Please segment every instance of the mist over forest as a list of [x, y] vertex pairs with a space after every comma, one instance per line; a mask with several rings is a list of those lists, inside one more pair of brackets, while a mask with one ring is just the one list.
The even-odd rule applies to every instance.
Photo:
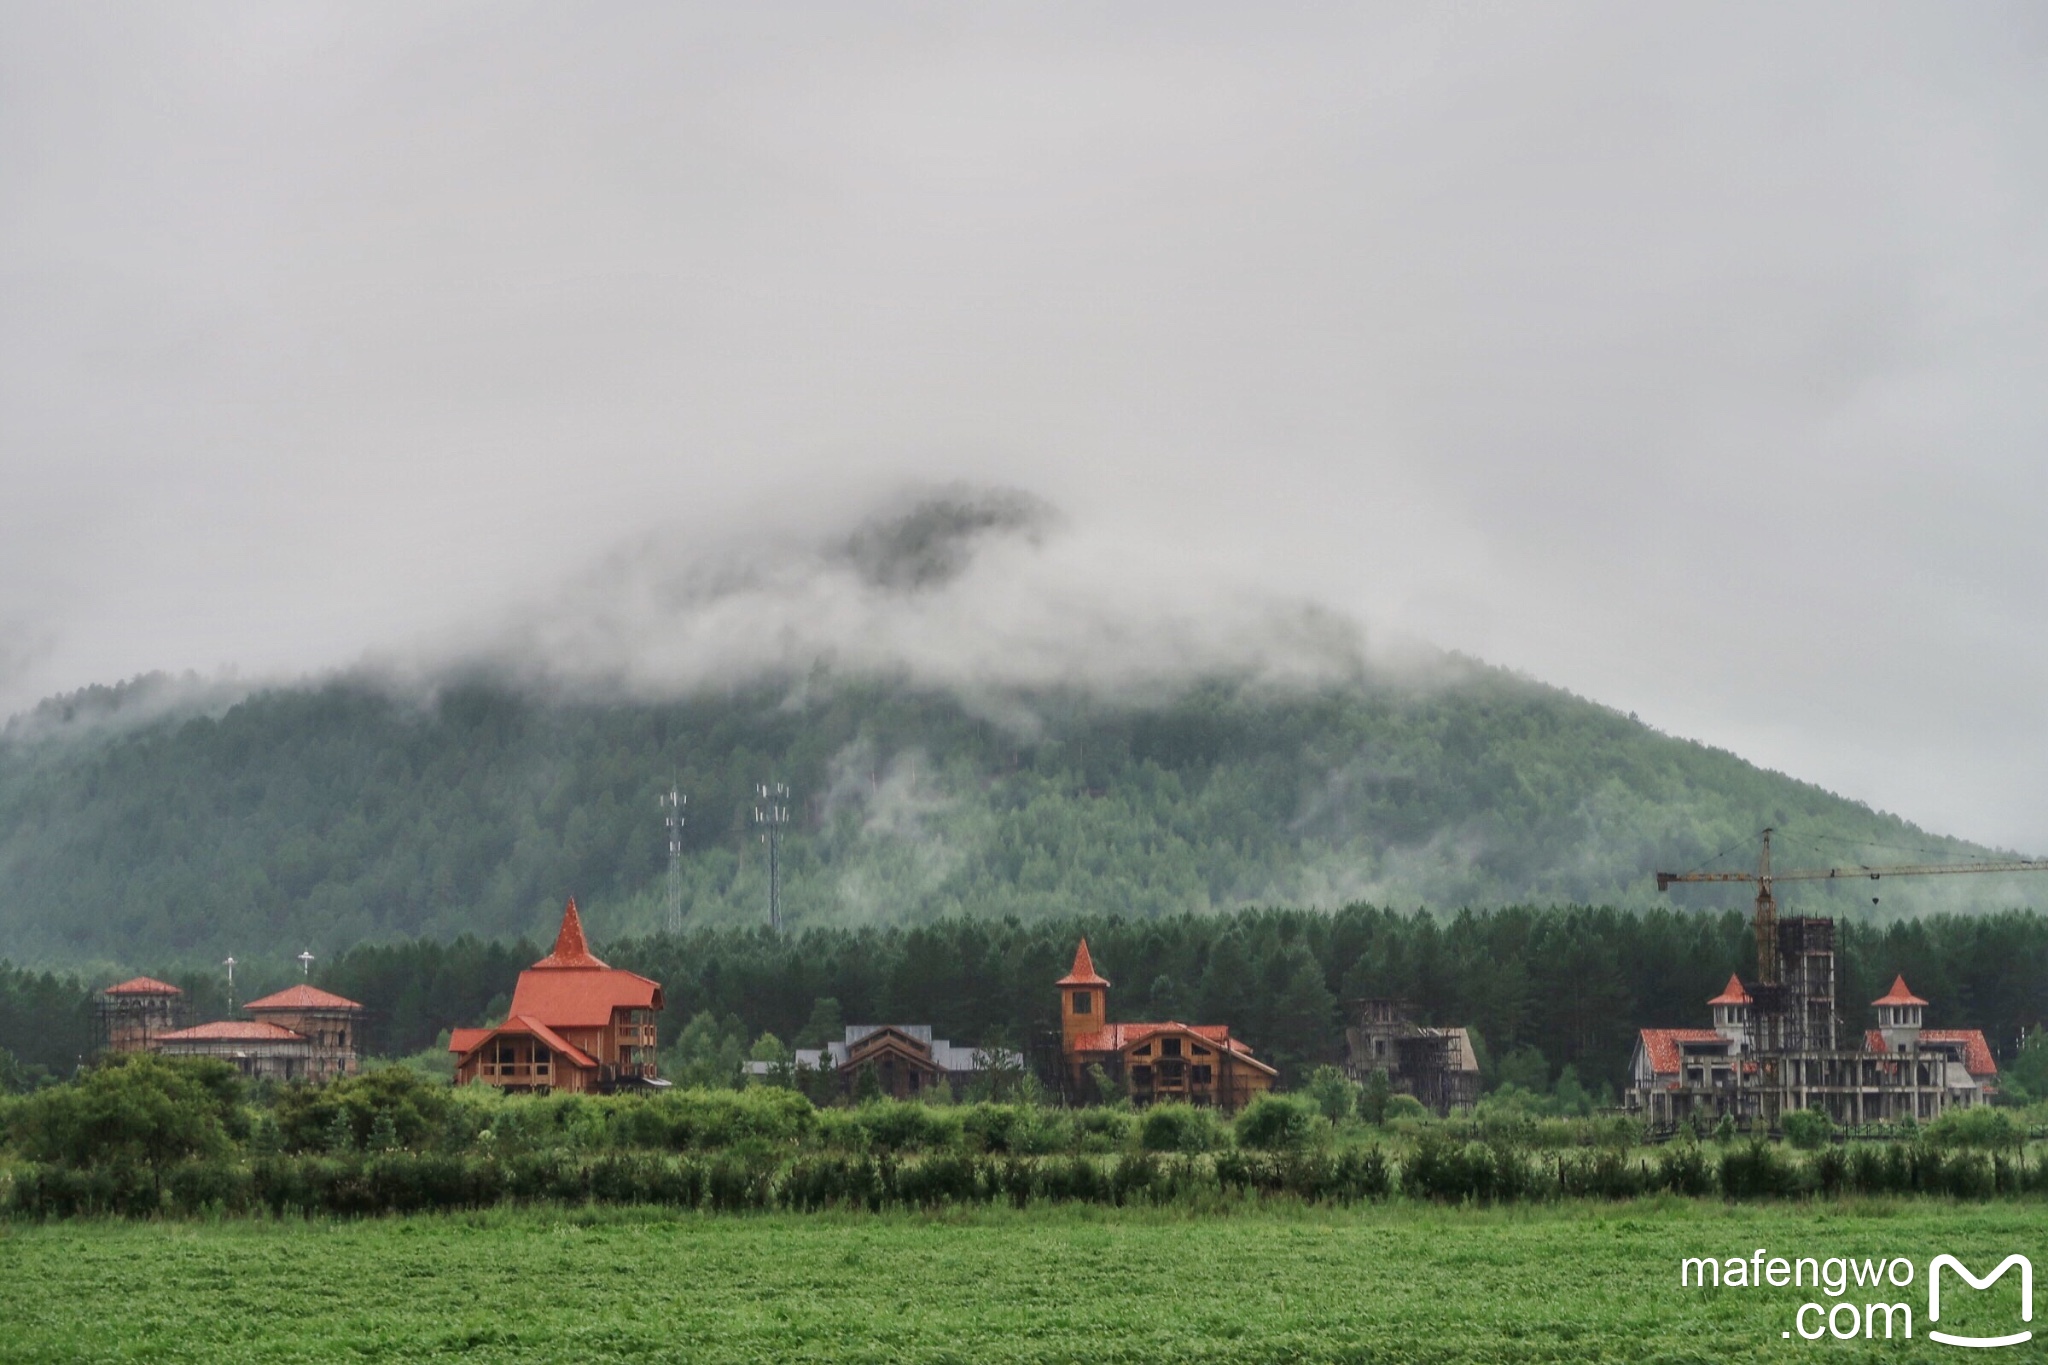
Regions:
[[[550, 598], [459, 637], [324, 678], [259, 684], [153, 676], [51, 699], [12, 720], [0, 737], [0, 956], [34, 964], [159, 964], [278, 957], [417, 937], [544, 935], [572, 893], [607, 938], [667, 927], [667, 836], [657, 798], [673, 784], [689, 797], [680, 871], [682, 922], [692, 929], [766, 921], [768, 860], [752, 822], [756, 783], [789, 784], [793, 819], [780, 851], [783, 918], [794, 929], [1104, 915], [1149, 919], [1250, 907], [1585, 905], [1740, 908], [1745, 887], [1683, 888], [1659, 903], [1653, 871], [1748, 866], [1761, 826], [1778, 828], [1782, 860], [1829, 865], [1965, 859], [1986, 853], [1536, 681], [1411, 642], [1391, 646], [1313, 603], [1258, 601], [1187, 574], [1109, 573], [1047, 503], [1014, 491], [950, 488], [909, 494], [804, 532], [688, 545], [653, 539], [609, 554]], [[1827, 890], [1792, 900], [1868, 919], [2027, 904], [2024, 883], [1980, 878]]]

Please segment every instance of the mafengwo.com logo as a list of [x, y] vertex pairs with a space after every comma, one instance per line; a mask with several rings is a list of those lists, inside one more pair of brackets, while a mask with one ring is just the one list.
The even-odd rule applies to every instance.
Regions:
[[[1797, 1304], [1782, 1338], [1806, 1340], [1914, 1340], [1917, 1282], [1925, 1282], [1925, 1316], [1919, 1324], [1927, 1340], [1946, 1345], [1979, 1349], [2022, 1345], [2032, 1338], [2033, 1299], [2033, 1267], [2028, 1257], [2014, 1252], [1980, 1276], [1959, 1257], [1945, 1253], [1932, 1256], [1922, 1270], [1908, 1257], [1798, 1257], [1775, 1255], [1760, 1247], [1748, 1258], [1682, 1258], [1680, 1265], [1681, 1288], [1809, 1290], [1813, 1296]], [[1963, 1306], [1959, 1296], [1965, 1288], [1998, 1293], [1994, 1303]], [[2016, 1303], [1998, 1286], [2015, 1269]], [[1944, 1330], [1944, 1275], [1949, 1328], [1959, 1328], [1958, 1316], [1967, 1317], [1969, 1330]]]

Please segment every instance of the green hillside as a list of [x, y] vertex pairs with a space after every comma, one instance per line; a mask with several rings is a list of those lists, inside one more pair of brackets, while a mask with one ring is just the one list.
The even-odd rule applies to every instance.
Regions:
[[[693, 926], [764, 920], [767, 858], [749, 827], [755, 782], [779, 777], [797, 793], [783, 856], [785, 915], [792, 926], [920, 922], [943, 916], [1159, 915], [1242, 905], [1652, 903], [1655, 867], [1743, 866], [1760, 825], [1783, 829], [1788, 862], [1978, 856], [1981, 851], [1502, 671], [1458, 663], [1429, 686], [1380, 677], [1297, 693], [1211, 681], [1145, 704], [1015, 690], [968, 699], [884, 682], [818, 676], [668, 702], [546, 700], [472, 682], [410, 697], [361, 679], [261, 692], [199, 714], [151, 713], [163, 686], [145, 682], [46, 703], [0, 739], [0, 958], [43, 963], [191, 962], [411, 936], [547, 934], [567, 893], [593, 907], [607, 937], [661, 926], [666, 849], [656, 797], [673, 779], [690, 795], [684, 903]], [[1871, 915], [2024, 903], [2026, 885], [1970, 878], [1886, 885], [1884, 906], [1871, 909], [1866, 886], [1805, 898], [1823, 911]], [[1680, 905], [1741, 905], [1738, 887], [1684, 892]]]

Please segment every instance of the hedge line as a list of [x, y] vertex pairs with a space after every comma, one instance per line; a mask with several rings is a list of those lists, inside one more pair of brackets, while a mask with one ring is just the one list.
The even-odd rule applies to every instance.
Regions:
[[1265, 1154], [1234, 1150], [1210, 1157], [1131, 1154], [1111, 1159], [943, 1154], [914, 1159], [879, 1156], [615, 1153], [588, 1159], [548, 1152], [502, 1158], [401, 1152], [355, 1157], [285, 1156], [183, 1163], [158, 1174], [134, 1164], [85, 1168], [28, 1164], [0, 1177], [0, 1214], [30, 1220], [101, 1214], [134, 1217], [220, 1213], [350, 1217], [487, 1208], [503, 1204], [639, 1204], [712, 1211], [870, 1209], [1075, 1202], [1116, 1206], [1275, 1196], [1342, 1205], [1399, 1194], [1441, 1203], [1500, 1203], [1561, 1198], [1626, 1199], [1657, 1193], [1742, 1200], [1842, 1194], [1924, 1194], [1966, 1199], [2048, 1192], [2048, 1164], [1914, 1146], [1824, 1150], [1805, 1160], [1761, 1142], [1717, 1152], [1698, 1146], [1673, 1146], [1651, 1156], [1623, 1148], [1533, 1156], [1504, 1147], [1426, 1139], [1398, 1165], [1378, 1148]]

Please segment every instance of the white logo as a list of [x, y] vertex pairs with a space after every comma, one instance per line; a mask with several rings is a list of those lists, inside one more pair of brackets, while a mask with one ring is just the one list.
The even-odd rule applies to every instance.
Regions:
[[[1940, 1274], [1944, 1266], [1951, 1268], [1976, 1290], [1988, 1289], [2014, 1266], [2019, 1266], [2021, 1279], [2021, 1319], [2031, 1323], [2033, 1303], [2033, 1273], [2031, 1263], [2024, 1255], [2014, 1253], [1987, 1276], [1979, 1278], [1952, 1255], [1937, 1255], [1930, 1263], [1928, 1272], [1929, 1298], [1928, 1318], [1931, 1323], [1940, 1319]], [[2031, 1339], [2031, 1329], [1999, 1337], [1975, 1337], [1954, 1335], [1930, 1329], [1928, 1335], [1934, 1341], [1957, 1346], [1987, 1348], [2023, 1344]]]

